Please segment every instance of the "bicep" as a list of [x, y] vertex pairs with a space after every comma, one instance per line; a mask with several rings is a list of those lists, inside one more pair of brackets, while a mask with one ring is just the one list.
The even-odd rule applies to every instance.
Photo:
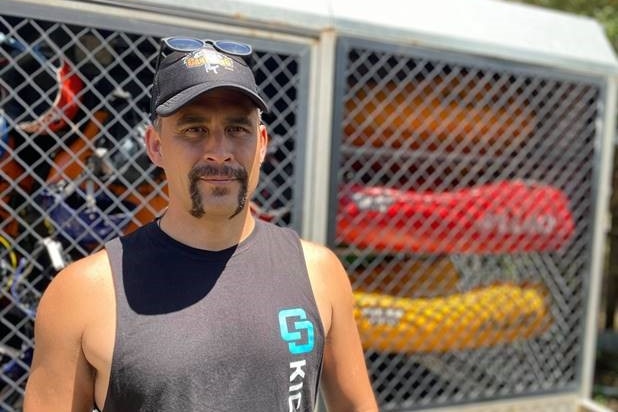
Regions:
[[47, 410], [62, 411], [92, 411], [94, 382], [92, 370], [83, 353], [81, 343], [81, 337], [83, 330], [83, 313], [79, 308], [79, 299], [75, 299], [75, 289], [68, 282], [71, 274], [61, 273], [52, 282], [42, 297], [36, 316], [34, 342], [34, 354], [27, 384], [24, 404], [26, 412], [34, 412]]

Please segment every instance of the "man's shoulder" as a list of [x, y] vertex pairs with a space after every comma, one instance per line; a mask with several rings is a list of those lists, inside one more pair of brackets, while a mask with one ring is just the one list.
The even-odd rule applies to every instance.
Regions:
[[72, 262], [63, 272], [67, 272], [71, 274], [78, 272], [83, 276], [87, 278], [90, 277], [95, 277], [106, 274], [109, 270], [109, 263], [106, 249], [102, 247], [102, 249], [89, 255]]
[[110, 278], [110, 267], [106, 250], [104, 249], [77, 260], [71, 263], [56, 275], [45, 292], [46, 295], [56, 296], [61, 299], [70, 297], [74, 295], [78, 296], [93, 288], [99, 287]]
[[317, 265], [336, 265], [340, 264], [340, 261], [336, 254], [330, 248], [323, 244], [303, 238], [294, 229], [287, 227], [281, 227], [270, 222], [260, 221], [259, 224], [262, 228], [266, 228], [273, 232], [285, 233], [289, 236], [297, 238], [300, 243], [305, 259], [308, 264]]
[[304, 250], [305, 248], [309, 253], [324, 254], [329, 254], [333, 253], [330, 248], [329, 248], [323, 244], [310, 240], [301, 237], [300, 240]]
[[113, 294], [113, 288], [105, 249], [75, 261], [56, 275], [43, 293], [37, 311], [36, 324], [39, 329], [56, 330], [62, 330], [76, 339], [86, 330], [87, 325], [96, 323], [100, 317], [101, 308], [105, 308], [111, 303], [110, 298]]
[[328, 247], [322, 244], [302, 238], [300, 240], [305, 258], [308, 264], [323, 266], [340, 266], [340, 261], [336, 254]]

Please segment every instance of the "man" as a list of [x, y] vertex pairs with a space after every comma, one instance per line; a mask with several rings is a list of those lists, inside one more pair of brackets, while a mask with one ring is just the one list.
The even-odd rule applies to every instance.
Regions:
[[42, 297], [36, 319], [34, 357], [25, 397], [25, 411], [91, 411], [94, 405], [104, 411], [313, 411], [319, 384], [329, 411], [378, 411], [367, 374], [353, 312], [353, 300], [349, 280], [337, 257], [327, 248], [299, 239], [295, 232], [253, 219], [248, 200], [257, 186], [260, 168], [266, 152], [268, 136], [259, 116], [268, 107], [258, 93], [248, 61], [250, 46], [239, 43], [172, 38], [163, 39], [152, 91], [152, 126], [146, 133], [146, 147], [151, 160], [166, 171], [170, 203], [162, 217], [127, 236], [108, 243], [105, 249], [74, 263], [56, 276]]

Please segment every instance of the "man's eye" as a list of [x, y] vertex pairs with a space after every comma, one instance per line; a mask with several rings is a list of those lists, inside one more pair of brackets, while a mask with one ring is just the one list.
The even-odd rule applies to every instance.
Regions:
[[192, 136], [203, 135], [207, 133], [206, 129], [202, 127], [189, 127], [182, 130], [182, 133], [187, 136]]
[[229, 134], [236, 136], [246, 135], [250, 133], [248, 129], [244, 127], [240, 126], [231, 126], [227, 129]]

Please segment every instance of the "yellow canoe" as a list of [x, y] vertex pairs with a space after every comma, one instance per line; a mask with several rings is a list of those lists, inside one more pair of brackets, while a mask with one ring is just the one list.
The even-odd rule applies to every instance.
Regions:
[[404, 353], [441, 352], [482, 348], [528, 339], [541, 333], [547, 329], [551, 322], [548, 306], [548, 292], [543, 286], [536, 284], [521, 285], [504, 283], [484, 287], [440, 297], [414, 299], [383, 294], [354, 291], [356, 306], [354, 312], [364, 349]]

